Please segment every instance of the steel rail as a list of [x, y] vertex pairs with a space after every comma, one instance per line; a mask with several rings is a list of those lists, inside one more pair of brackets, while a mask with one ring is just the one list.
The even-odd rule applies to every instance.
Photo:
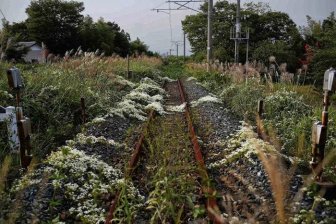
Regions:
[[[125, 178], [125, 179], [130, 177], [139, 159], [142, 147], [145, 137], [145, 133], [147, 130], [149, 126], [150, 121], [152, 120], [155, 115], [155, 111], [151, 110], [148, 116], [147, 122], [146, 123], [143, 128], [142, 132], [137, 142], [131, 158], [128, 164], [128, 167], [126, 171]], [[108, 214], [105, 220], [105, 224], [110, 224], [112, 221], [114, 217], [114, 213], [116, 209], [120, 199], [121, 193], [122, 192], [118, 191], [115, 197], [112, 201], [110, 205]]]
[[189, 106], [187, 101], [185, 91], [181, 80], [178, 80], [178, 85], [180, 94], [181, 102], [186, 105], [185, 112], [185, 116], [188, 123], [188, 127], [191, 141], [193, 145], [194, 152], [195, 158], [198, 164], [199, 174], [202, 180], [202, 191], [206, 199], [206, 207], [209, 219], [216, 224], [221, 224], [225, 223], [224, 219], [220, 212], [216, 199], [215, 192], [209, 185], [210, 181], [209, 182], [209, 177], [207, 172], [202, 154], [200, 146], [198, 142], [195, 130], [193, 124]]

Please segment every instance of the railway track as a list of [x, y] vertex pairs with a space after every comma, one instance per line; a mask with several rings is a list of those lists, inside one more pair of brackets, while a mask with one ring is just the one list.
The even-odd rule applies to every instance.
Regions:
[[[182, 82], [179, 80], [165, 84], [165, 88], [169, 95], [166, 101], [166, 105], [171, 107], [178, 106], [182, 104], [186, 105], [184, 113], [171, 113], [161, 117], [155, 117], [153, 111], [150, 112], [148, 119], [136, 144], [125, 174], [125, 178], [131, 179], [135, 185], [146, 198], [146, 207], [141, 211], [139, 211], [140, 215], [134, 219], [133, 223], [148, 223], [150, 220], [159, 223], [186, 223], [194, 219], [199, 220], [210, 220], [214, 223], [225, 223], [217, 204], [216, 193], [211, 187], [209, 179], [202, 154], [195, 131], [185, 91]], [[113, 219], [120, 202], [120, 192], [118, 192], [111, 204], [105, 223], [110, 223]]]
[[[217, 196], [217, 203], [222, 214], [225, 214], [226, 220], [235, 221], [239, 223], [269, 223], [273, 221], [277, 215], [275, 209], [275, 203], [269, 181], [262, 163], [258, 158], [256, 154], [248, 159], [243, 152], [240, 156], [231, 156], [241, 149], [244, 138], [236, 142], [235, 137], [231, 136], [235, 131], [240, 129], [238, 125], [234, 123], [235, 118], [228, 112], [225, 112], [225, 107], [221, 104], [209, 104], [191, 108], [191, 112], [194, 119], [195, 130], [203, 143], [202, 153], [204, 157], [204, 161], [208, 169], [209, 179], [211, 179]], [[185, 82], [185, 89], [189, 92], [187, 97], [189, 101], [195, 101], [210, 94], [206, 90], [202, 90], [195, 82]], [[222, 164], [217, 166], [211, 166], [215, 164]], [[226, 139], [233, 139], [233, 143], [232, 141]], [[223, 160], [231, 162], [226, 163]]]

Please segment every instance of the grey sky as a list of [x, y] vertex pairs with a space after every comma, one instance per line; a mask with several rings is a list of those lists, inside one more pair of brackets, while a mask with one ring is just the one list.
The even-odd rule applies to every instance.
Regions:
[[[171, 47], [176, 48], [170, 44], [170, 33], [169, 16], [163, 13], [159, 13], [149, 10], [163, 4], [161, 7], [168, 6], [163, 3], [167, 0], [81, 0], [85, 6], [84, 14], [88, 14], [95, 19], [102, 17], [106, 20], [113, 21], [117, 23], [126, 31], [130, 33], [132, 39], [138, 37], [150, 46], [151, 50], [163, 53], [167, 52]], [[272, 9], [279, 11], [283, 11], [289, 14], [292, 19], [299, 25], [306, 25], [306, 15], [310, 15], [315, 19], [321, 20], [327, 17], [331, 12], [336, 10], [336, 0], [251, 0], [256, 2], [269, 2]], [[25, 9], [29, 4], [31, 0], [0, 0], [0, 8], [4, 13], [7, 19], [11, 22], [18, 22], [26, 19]], [[181, 21], [187, 14], [193, 14], [193, 11], [177, 11], [172, 13], [171, 17], [173, 33], [173, 40], [182, 41], [183, 37], [181, 29]], [[190, 5], [197, 9], [197, 2]], [[241, 0], [242, 4], [246, 2], [252, 2], [249, 0]], [[229, 0], [232, 2], [236, 2], [236, 0]], [[187, 49], [191, 49], [188, 44]]]

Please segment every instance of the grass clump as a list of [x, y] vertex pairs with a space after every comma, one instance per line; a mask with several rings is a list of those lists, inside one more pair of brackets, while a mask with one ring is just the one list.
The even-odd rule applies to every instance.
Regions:
[[188, 134], [185, 130], [184, 123], [181, 122], [180, 115], [169, 115], [164, 118], [156, 118], [156, 121], [150, 127], [146, 143], [149, 156], [146, 166], [149, 186], [148, 187], [150, 190], [148, 199], [146, 202], [147, 210], [151, 213], [150, 223], [182, 223], [186, 222], [188, 218], [196, 219], [204, 216], [204, 209], [203, 205], [199, 204], [199, 199], [195, 196], [200, 189], [196, 179], [197, 168], [194, 162], [193, 152], [191, 148]]

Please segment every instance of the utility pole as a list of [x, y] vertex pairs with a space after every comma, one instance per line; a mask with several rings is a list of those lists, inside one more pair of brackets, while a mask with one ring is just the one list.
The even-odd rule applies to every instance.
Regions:
[[212, 22], [213, 4], [213, 0], [208, 0], [208, 21], [207, 44], [207, 69], [208, 73], [210, 71], [212, 56]]
[[[233, 28], [230, 33], [230, 39], [234, 40], [235, 42], [235, 51], [234, 56], [235, 60], [235, 64], [238, 64], [239, 62], [239, 53], [240, 43], [246, 41], [247, 46], [246, 47], [246, 63], [248, 63], [248, 59], [249, 43], [249, 29], [246, 29], [246, 33], [244, 34], [242, 34], [241, 18], [240, 5], [240, 0], [237, 0], [237, 1], [236, 22], [234, 27]], [[244, 16], [245, 19], [249, 17], [248, 16]]]
[[238, 64], [239, 62], [239, 51], [240, 37], [241, 31], [240, 14], [240, 0], [237, 0], [237, 6], [236, 17], [235, 38], [236, 36], [235, 43], [235, 63]]
[[183, 40], [184, 53], [183, 56], [185, 60], [186, 54], [186, 34], [184, 31], [184, 42]]
[[246, 72], [248, 72], [249, 62], [249, 56], [248, 58], [249, 52], [249, 30], [248, 32], [247, 42], [246, 51]]
[[172, 41], [172, 44], [175, 44], [176, 48], [176, 55], [178, 58], [179, 50], [179, 46], [181, 46], [182, 42], [180, 41]]

